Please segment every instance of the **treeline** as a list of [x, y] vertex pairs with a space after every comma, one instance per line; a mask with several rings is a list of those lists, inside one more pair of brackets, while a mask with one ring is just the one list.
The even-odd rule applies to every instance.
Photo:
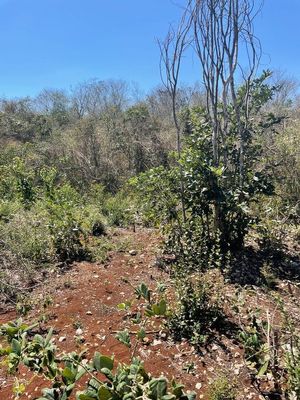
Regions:
[[[172, 117], [172, 101], [166, 88], [159, 86], [146, 95], [141, 95], [136, 87], [125, 82], [113, 80], [107, 81], [93, 80], [79, 84], [68, 91], [49, 89], [44, 90], [34, 98], [0, 99], [0, 121], [1, 165], [16, 156], [25, 157], [30, 167], [40, 168], [44, 165], [55, 167], [57, 171], [76, 187], [82, 189], [87, 187], [92, 183], [101, 183], [111, 192], [116, 193], [128, 178], [160, 165], [167, 166], [170, 162], [169, 153], [176, 149], [176, 134]], [[283, 121], [276, 126], [276, 132], [267, 132], [261, 139], [264, 149], [264, 159], [273, 170], [279, 185], [293, 187], [285, 193], [294, 203], [299, 196], [299, 156], [295, 150], [299, 143], [300, 106], [296, 93], [296, 82], [279, 74], [272, 82], [278, 89], [273, 97], [263, 109], [266, 114], [275, 115]], [[193, 87], [180, 87], [177, 97], [177, 106], [184, 136], [188, 136], [190, 132], [189, 110], [196, 107], [205, 107], [205, 95], [197, 84]]]
[[[175, 148], [174, 129], [171, 117], [171, 101], [165, 88], [156, 88], [149, 95], [141, 97], [133, 87], [122, 81], [101, 81], [93, 80], [79, 85], [68, 92], [59, 90], [43, 90], [36, 98], [4, 99], [0, 100], [0, 138], [2, 146], [2, 153], [25, 152], [24, 144], [31, 144], [25, 148], [36, 154], [34, 158], [35, 167], [45, 164], [53, 166], [73, 184], [81, 188], [93, 182], [103, 184], [109, 191], [116, 192], [128, 178], [155, 166], [168, 164], [168, 153]], [[202, 98], [200, 89], [186, 87], [181, 90], [178, 107], [182, 109], [201, 104]]]

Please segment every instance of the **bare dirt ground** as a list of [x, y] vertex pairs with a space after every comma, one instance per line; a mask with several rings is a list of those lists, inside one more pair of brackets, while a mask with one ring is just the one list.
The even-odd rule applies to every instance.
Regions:
[[[34, 291], [32, 297], [35, 306], [24, 319], [32, 321], [38, 319], [45, 320], [39, 325], [42, 330], [53, 326], [55, 341], [62, 351], [82, 350], [87, 349], [90, 356], [96, 351], [109, 355], [114, 355], [116, 362], [130, 362], [130, 351], [115, 339], [114, 332], [130, 326], [123, 313], [116, 308], [118, 304], [134, 297], [132, 287], [123, 281], [125, 277], [135, 286], [144, 281], [152, 288], [157, 281], [171, 284], [169, 275], [155, 265], [155, 255], [160, 241], [156, 232], [145, 229], [138, 229], [136, 233], [128, 230], [117, 230], [113, 241], [126, 241], [128, 249], [110, 253], [108, 261], [103, 264], [82, 262], [74, 264], [70, 270], [60, 274], [55, 273], [45, 281], [44, 286]], [[197, 399], [206, 399], [209, 382], [222, 373], [230, 374], [232, 381], [236, 382], [239, 389], [239, 399], [265, 399], [251, 383], [249, 372], [243, 360], [243, 350], [234, 338], [221, 334], [200, 354], [195, 351], [194, 347], [186, 342], [175, 343], [167, 336], [163, 338], [156, 333], [149, 333], [147, 342], [138, 345], [137, 355], [143, 359], [147, 370], [155, 376], [163, 374], [185, 384], [186, 388], [197, 392]], [[20, 399], [33, 399], [41, 395], [41, 389], [48, 384], [40, 378], [30, 376], [22, 368], [18, 376], [19, 380], [27, 383], [26, 393]], [[299, 314], [298, 305], [300, 293], [298, 286], [282, 280], [278, 286], [278, 290], [295, 315]], [[248, 305], [258, 306], [272, 311], [274, 307], [267, 292], [262, 288], [248, 287], [245, 292]], [[12, 392], [14, 377], [7, 376], [3, 368], [0, 372], [0, 400], [14, 399]], [[227, 283], [224, 307], [230, 315], [230, 299], [237, 287]], [[14, 319], [18, 316], [13, 310], [0, 315], [0, 324]], [[52, 304], [45, 309], [41, 305], [47, 296], [52, 297]], [[82, 331], [83, 343], [76, 341], [76, 331], [79, 326]], [[130, 255], [129, 249], [134, 249], [136, 254]]]

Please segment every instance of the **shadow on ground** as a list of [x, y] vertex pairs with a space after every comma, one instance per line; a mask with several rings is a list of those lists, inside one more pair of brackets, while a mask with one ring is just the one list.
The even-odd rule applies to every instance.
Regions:
[[294, 282], [300, 282], [300, 256], [296, 254], [291, 254], [285, 246], [281, 245], [282, 246], [270, 246], [258, 249], [254, 249], [253, 247], [248, 247], [236, 255], [230, 267], [227, 271], [227, 278], [233, 283], [237, 283], [243, 285], [267, 286], [274, 289], [276, 288], [276, 279], [287, 280]]

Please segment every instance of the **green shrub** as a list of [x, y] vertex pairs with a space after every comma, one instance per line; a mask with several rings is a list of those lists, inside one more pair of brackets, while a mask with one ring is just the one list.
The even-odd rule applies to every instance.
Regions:
[[288, 342], [284, 345], [285, 351], [285, 364], [287, 376], [287, 392], [289, 396], [288, 398], [293, 400], [300, 398], [300, 338], [298, 330], [295, 329], [295, 326], [297, 326], [297, 322], [292, 320], [292, 317], [285, 312], [287, 320], [287, 330], [290, 336]]
[[98, 236], [105, 235], [106, 231], [106, 222], [104, 217], [101, 212], [101, 207], [96, 204], [90, 202], [86, 199], [84, 204], [80, 206], [75, 209], [75, 215], [77, 219], [80, 223], [84, 232], [89, 235]]
[[208, 396], [208, 400], [234, 400], [237, 398], [237, 394], [236, 389], [233, 383], [225, 376], [221, 376], [216, 379], [211, 385], [209, 389]]
[[80, 196], [78, 192], [68, 184], [65, 184], [56, 188], [51, 196], [46, 198], [44, 206], [48, 214], [49, 222], [49, 229], [52, 241], [57, 255], [60, 261], [70, 261], [78, 259], [84, 259], [88, 254], [86, 242], [86, 232], [83, 227], [83, 217], [80, 211], [82, 205], [80, 201]]
[[[226, 132], [220, 133], [221, 140], [212, 145], [212, 132], [215, 128], [205, 110], [199, 107], [189, 108], [183, 117], [190, 133], [183, 138], [184, 144], [178, 158], [169, 168], [160, 167], [152, 169], [132, 180], [140, 200], [145, 218], [164, 227], [170, 252], [180, 259], [180, 263], [189, 266], [192, 261], [195, 267], [210, 254], [216, 252], [222, 255], [222, 262], [226, 260], [228, 252], [236, 253], [242, 249], [245, 238], [254, 220], [251, 210], [251, 205], [260, 199], [260, 195], [273, 196], [274, 188], [271, 174], [266, 165], [260, 165], [258, 161], [262, 154], [262, 147], [258, 140], [267, 128], [272, 130], [278, 122], [274, 115], [264, 115], [263, 105], [272, 98], [274, 88], [269, 86], [266, 82], [270, 75], [270, 71], [264, 71], [261, 77], [252, 81], [249, 89], [251, 93], [248, 112], [253, 112], [256, 118], [250, 118], [243, 134], [243, 154], [236, 145], [239, 141], [236, 117], [232, 105], [228, 105], [226, 112], [227, 124]], [[237, 90], [238, 103], [244, 97], [246, 86], [242, 86]], [[221, 264], [217, 253], [216, 264]]]
[[97, 236], [96, 237], [105, 235], [106, 233], [106, 229], [104, 223], [100, 220], [96, 220], [98, 221], [94, 221], [91, 232], [93, 236]]
[[291, 399], [298, 399], [300, 396], [300, 364], [299, 347], [297, 353], [292, 355], [290, 351], [290, 353], [288, 353], [287, 362], [287, 366], [288, 386], [288, 390]]
[[[22, 364], [34, 373], [47, 378], [51, 383], [51, 387], [42, 390], [43, 396], [38, 400], [67, 400], [75, 393], [78, 400], [128, 399], [174, 400], [178, 399], [185, 400], [195, 400], [195, 393], [185, 393], [183, 385], [173, 382], [169, 383], [165, 377], [154, 378], [145, 370], [141, 361], [134, 358], [129, 365], [119, 363], [115, 369], [114, 358], [96, 352], [91, 360], [85, 359], [85, 351], [79, 354], [74, 352], [60, 355], [52, 337], [52, 329], [45, 337], [38, 334], [31, 337], [27, 334], [32, 327], [25, 325], [21, 319], [15, 322], [11, 322], [0, 327], [0, 335], [6, 338], [9, 346], [0, 350], [0, 358], [4, 357], [10, 373], [15, 373]], [[78, 384], [82, 377], [86, 377], [86, 384], [84, 388]], [[99, 372], [106, 377], [104, 381], [98, 378]], [[23, 394], [26, 389], [24, 385], [18, 394]]]
[[192, 278], [181, 280], [177, 287], [177, 293], [178, 301], [177, 306], [173, 314], [168, 321], [169, 329], [175, 340], [187, 339], [198, 348], [206, 342], [213, 329], [218, 327], [223, 321], [223, 314], [218, 301], [215, 297], [215, 286], [207, 281], [193, 276]]
[[0, 224], [0, 236], [4, 242], [7, 249], [12, 253], [32, 261], [37, 264], [54, 261], [55, 257], [55, 250], [51, 239], [49, 230], [47, 226], [48, 222], [47, 217], [44, 212], [42, 214], [38, 208], [34, 208], [30, 211], [20, 210], [13, 216], [9, 222]]
[[9, 222], [13, 217], [22, 207], [21, 203], [15, 199], [16, 200], [1, 199], [0, 202], [0, 223], [3, 222]]
[[132, 201], [124, 192], [120, 191], [115, 196], [111, 196], [107, 198], [103, 207], [103, 213], [107, 220], [109, 225], [121, 227], [125, 227], [130, 224], [134, 223], [134, 207]]

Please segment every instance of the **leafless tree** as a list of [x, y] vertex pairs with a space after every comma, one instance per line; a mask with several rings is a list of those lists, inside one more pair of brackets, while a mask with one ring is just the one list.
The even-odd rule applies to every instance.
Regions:
[[[190, 42], [189, 34], [191, 23], [191, 18], [187, 18], [187, 13], [184, 13], [177, 30], [176, 30], [171, 26], [164, 41], [159, 41], [160, 52], [161, 56], [160, 61], [160, 65], [161, 79], [171, 99], [172, 105], [172, 114], [176, 131], [177, 141], [176, 139], [178, 157], [181, 157], [181, 148], [182, 146], [181, 141], [182, 131], [178, 117], [178, 99], [179, 77], [183, 55]], [[180, 165], [181, 177], [181, 203], [184, 223], [186, 219], [186, 215], [184, 201], [184, 189], [182, 168]]]
[[69, 100], [66, 92], [62, 90], [50, 89], [43, 89], [34, 100], [35, 108], [37, 112], [42, 113], [49, 114], [58, 107], [67, 109], [69, 104]]
[[272, 99], [267, 106], [267, 109], [277, 115], [284, 117], [282, 121], [282, 125], [283, 129], [287, 128], [294, 118], [295, 112], [295, 106], [297, 102], [298, 88], [299, 90], [300, 82], [294, 77], [287, 75], [284, 71], [278, 70], [272, 73], [271, 83], [277, 88]]
[[167, 90], [172, 102], [172, 113], [177, 135], [177, 150], [179, 157], [181, 153], [181, 129], [178, 117], [178, 99], [180, 71], [184, 52], [190, 43], [189, 33], [190, 29], [191, 19], [186, 18], [187, 14], [185, 12], [176, 31], [171, 25], [166, 37], [164, 41], [159, 41], [160, 52], [161, 56], [160, 61], [160, 67], [161, 79], [163, 84]]
[[[255, 6], [255, 0], [190, 0], [187, 9], [192, 19], [193, 33], [193, 43], [201, 64], [202, 76], [206, 92], [207, 107], [212, 127], [212, 142], [214, 162], [218, 167], [221, 156], [226, 167], [227, 162], [225, 141], [229, 126], [228, 105], [232, 105], [235, 115], [239, 139], [239, 169], [241, 186], [243, 185], [244, 163], [244, 137], [249, 121], [250, 86], [258, 67], [261, 53], [259, 40], [254, 36], [253, 21], [260, 7]], [[238, 98], [237, 89], [242, 84], [246, 87], [242, 98]], [[222, 155], [219, 147], [220, 141], [225, 151]]]

